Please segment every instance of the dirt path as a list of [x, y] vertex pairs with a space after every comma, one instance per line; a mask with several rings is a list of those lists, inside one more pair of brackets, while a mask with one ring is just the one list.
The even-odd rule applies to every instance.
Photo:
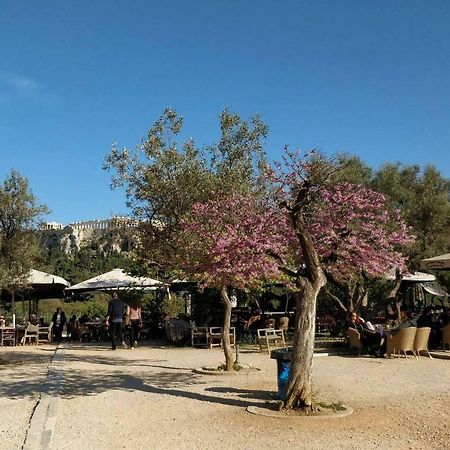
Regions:
[[[312, 422], [291, 419], [285, 420], [252, 415], [244, 409], [249, 405], [261, 405], [274, 398], [276, 390], [276, 363], [265, 354], [249, 351], [240, 353], [242, 361], [258, 367], [261, 371], [227, 376], [211, 376], [192, 373], [192, 369], [207, 365], [218, 365], [223, 359], [221, 351], [184, 348], [141, 347], [135, 350], [109, 351], [106, 346], [72, 346], [65, 352], [64, 393], [59, 399], [50, 448], [61, 449], [191, 449], [273, 448], [284, 449], [305, 446], [312, 449], [450, 449], [450, 361], [422, 358], [418, 360], [381, 360], [365, 357], [316, 357], [314, 364], [315, 390], [321, 394], [316, 398], [328, 401], [341, 401], [353, 407], [356, 413], [346, 418]], [[21, 394], [19, 383], [9, 388], [4, 378], [0, 380], [3, 405], [10, 403], [18, 411], [33, 398], [36, 390], [31, 381], [27, 382], [25, 392]], [[0, 444], [0, 448], [21, 448]]]

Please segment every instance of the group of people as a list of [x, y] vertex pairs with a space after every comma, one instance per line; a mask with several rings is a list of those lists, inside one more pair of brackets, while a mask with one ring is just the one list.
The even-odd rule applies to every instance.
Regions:
[[108, 306], [108, 310], [106, 318], [106, 325], [109, 329], [111, 340], [111, 346], [112, 350], [116, 350], [119, 341], [125, 349], [128, 347], [124, 340], [123, 329], [124, 325], [130, 326], [130, 348], [133, 349], [137, 346], [139, 331], [142, 327], [142, 313], [140, 305], [135, 301], [128, 305], [119, 298], [118, 293], [114, 291]]
[[[415, 327], [421, 328], [426, 327], [431, 328], [429, 343], [430, 348], [438, 348], [442, 339], [442, 328], [449, 323], [450, 312], [449, 308], [443, 311], [437, 321], [433, 315], [433, 307], [427, 306], [418, 317], [414, 317], [407, 309], [399, 307], [399, 316], [394, 327], [388, 331], [392, 334], [397, 334], [402, 328]], [[349, 320], [348, 327], [359, 331], [361, 341], [369, 354], [378, 357], [382, 357], [386, 354], [387, 344], [387, 337], [384, 330], [376, 330], [371, 323], [366, 321], [353, 310], [349, 315]]]
[[[103, 321], [100, 316], [96, 316], [95, 321], [103, 325], [105, 332], [105, 338], [108, 333], [110, 335], [112, 351], [116, 349], [118, 344], [121, 344], [124, 348], [128, 348], [124, 338], [124, 326], [130, 327], [129, 340], [129, 347], [133, 350], [137, 345], [140, 331], [142, 327], [142, 313], [140, 304], [137, 301], [127, 304], [120, 299], [116, 290], [111, 295], [111, 299], [108, 305], [108, 309], [107, 314]], [[64, 328], [66, 325], [69, 336], [71, 340], [78, 340], [83, 337], [81, 335], [82, 326], [90, 318], [81, 316], [79, 320], [74, 314], [67, 322], [66, 316], [61, 307], [57, 307], [51, 318], [53, 338], [54, 342], [61, 342]], [[32, 314], [28, 322], [34, 325], [46, 326], [42, 319], [37, 320], [36, 315]]]

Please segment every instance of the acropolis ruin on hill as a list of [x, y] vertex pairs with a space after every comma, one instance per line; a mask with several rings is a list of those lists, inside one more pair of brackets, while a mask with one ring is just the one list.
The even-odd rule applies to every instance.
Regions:
[[54, 222], [44, 222], [39, 229], [44, 230], [61, 230], [65, 228], [70, 228], [76, 230], [100, 229], [104, 230], [112, 228], [125, 227], [135, 227], [139, 224], [137, 220], [122, 216], [118, 216], [107, 219], [100, 219], [70, 223], [68, 225], [64, 225], [60, 223]]

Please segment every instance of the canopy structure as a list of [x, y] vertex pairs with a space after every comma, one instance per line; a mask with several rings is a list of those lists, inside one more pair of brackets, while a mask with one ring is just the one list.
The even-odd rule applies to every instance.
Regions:
[[66, 288], [70, 286], [70, 284], [68, 281], [61, 277], [44, 272], [32, 269], [27, 280], [28, 284], [35, 288], [38, 287], [52, 287]]
[[77, 293], [99, 290], [119, 290], [132, 289], [149, 290], [156, 289], [163, 286], [163, 283], [155, 279], [144, 277], [134, 277], [127, 274], [123, 269], [117, 268], [109, 272], [97, 276], [77, 284], [66, 289], [66, 293], [79, 292]]
[[[1, 298], [6, 301], [27, 300], [30, 302], [29, 307], [29, 312], [37, 313], [38, 303], [40, 299], [53, 298], [63, 298], [65, 289], [70, 286], [69, 282], [63, 278], [58, 276], [41, 271], [32, 269], [23, 285], [13, 291], [6, 289], [3, 290], [1, 294]], [[31, 302], [33, 302], [34, 307], [31, 307]]]
[[[436, 278], [434, 275], [421, 272], [412, 272], [414, 273], [410, 273], [403, 275], [402, 274], [401, 281], [404, 282], [432, 282], [436, 280]], [[395, 280], [396, 278], [395, 271], [390, 271], [386, 276], [387, 279], [391, 280]]]
[[445, 254], [441, 255], [435, 257], [424, 259], [420, 261], [420, 268], [427, 270], [450, 270], [450, 253]]
[[436, 280], [436, 278], [434, 275], [421, 272], [414, 272], [411, 274], [407, 274], [402, 277], [402, 281], [411, 282], [432, 282]]
[[432, 295], [439, 297], [448, 297], [448, 293], [445, 290], [439, 283], [435, 282], [427, 282], [425, 283], [421, 283], [421, 285], [425, 291]]

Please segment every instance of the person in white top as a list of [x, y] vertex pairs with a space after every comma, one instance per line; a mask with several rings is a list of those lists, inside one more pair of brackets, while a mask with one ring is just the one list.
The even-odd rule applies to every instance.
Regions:
[[130, 303], [127, 307], [127, 314], [129, 318], [130, 324], [130, 346], [133, 350], [137, 344], [138, 337], [139, 331], [142, 326], [142, 321], [141, 306], [137, 300]]

